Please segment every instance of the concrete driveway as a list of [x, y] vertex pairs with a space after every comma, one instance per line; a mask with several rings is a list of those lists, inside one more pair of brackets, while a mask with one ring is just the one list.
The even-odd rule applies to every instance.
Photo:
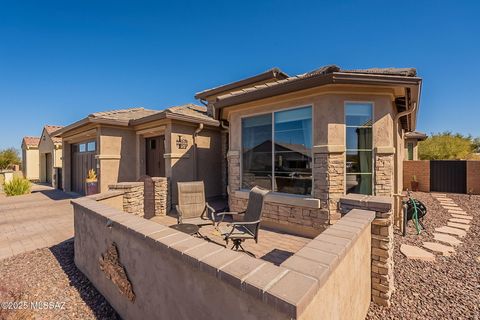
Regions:
[[40, 185], [33, 185], [31, 194], [13, 197], [6, 197], [0, 194], [0, 260], [20, 253], [54, 245], [73, 237], [73, 212], [70, 201], [74, 196], [52, 188]]

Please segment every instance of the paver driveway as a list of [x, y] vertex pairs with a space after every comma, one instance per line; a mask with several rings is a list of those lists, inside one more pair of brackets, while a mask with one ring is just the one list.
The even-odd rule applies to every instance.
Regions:
[[13, 255], [32, 250], [57, 244], [69, 238], [73, 237], [73, 212], [70, 200], [73, 196], [46, 186], [34, 185], [31, 194], [13, 197], [8, 197], [0, 196], [0, 260]]

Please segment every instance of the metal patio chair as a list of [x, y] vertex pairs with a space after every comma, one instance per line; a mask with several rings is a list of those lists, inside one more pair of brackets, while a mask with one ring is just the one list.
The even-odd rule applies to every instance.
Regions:
[[176, 205], [176, 210], [178, 214], [177, 221], [178, 224], [194, 224], [200, 227], [206, 225], [210, 225], [214, 226], [215, 220], [215, 210], [205, 201], [205, 193], [203, 181], [196, 181], [192, 182], [177, 182], [178, 190], [178, 205]]
[[[257, 187], [255, 187], [250, 190], [247, 208], [244, 212], [223, 212], [218, 214], [218, 217], [221, 217], [221, 221], [217, 223], [217, 229], [226, 242], [226, 246], [231, 239], [233, 245], [231, 249], [237, 251], [240, 249], [246, 253], [253, 256], [255, 256], [243, 248], [242, 243], [246, 240], [254, 240], [258, 244], [258, 234], [261, 221], [262, 211], [265, 198], [270, 191]], [[243, 220], [241, 221], [222, 224], [225, 215], [243, 215]]]

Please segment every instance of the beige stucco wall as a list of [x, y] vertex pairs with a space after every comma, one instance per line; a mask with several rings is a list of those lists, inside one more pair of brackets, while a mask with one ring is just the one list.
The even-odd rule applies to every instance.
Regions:
[[[167, 176], [171, 178], [172, 204], [177, 204], [177, 182], [186, 181], [204, 181], [206, 197], [210, 198], [222, 195], [222, 174], [221, 165], [222, 161], [221, 140], [220, 131], [214, 128], [205, 126], [198, 134], [195, 140], [196, 144], [196, 153], [194, 143], [194, 134], [199, 125], [175, 122], [172, 122], [170, 129], [171, 134], [169, 143], [171, 152], [166, 155], [166, 165], [170, 168], [166, 171]], [[180, 136], [188, 141], [188, 145], [186, 149], [180, 149], [176, 142]]]
[[108, 185], [120, 182], [136, 181], [137, 177], [136, 166], [137, 168], [136, 141], [136, 135], [134, 130], [129, 128], [121, 128], [101, 126], [99, 129], [99, 139], [97, 159], [99, 166], [99, 180], [100, 192], [108, 191]]
[[40, 172], [39, 171], [40, 167], [39, 160], [39, 150], [36, 148], [26, 148], [24, 145], [22, 148], [22, 170], [25, 177], [30, 180], [39, 180], [40, 176]]
[[345, 147], [345, 122], [344, 108], [345, 102], [373, 102], [375, 121], [373, 125], [374, 147], [393, 147], [393, 121], [394, 111], [391, 91], [380, 90], [376, 93], [368, 91], [364, 94], [354, 93], [346, 93], [342, 91], [337, 93], [323, 90], [317, 90], [317, 92], [311, 92], [305, 97], [291, 98], [283, 96], [228, 108], [224, 113], [230, 123], [230, 150], [241, 151], [241, 117], [249, 115], [260, 114], [284, 109], [311, 105], [313, 108], [313, 146], [332, 145], [341, 146]]
[[57, 167], [62, 168], [62, 144], [55, 144], [50, 136], [44, 128], [41, 136], [38, 149], [40, 154], [39, 159], [39, 176], [41, 182], [47, 182], [47, 172], [46, 165], [47, 167], [46, 158], [48, 153], [51, 158], [50, 166], [50, 170], [51, 175], [49, 178], [53, 187], [57, 185], [56, 179], [55, 168]]
[[[346, 102], [372, 102], [374, 106], [373, 138], [374, 162], [385, 161], [393, 166], [394, 140], [393, 120], [395, 115], [392, 92], [379, 91], [375, 94], [371, 92], [367, 94], [349, 93], [324, 93], [320, 92], [306, 97], [291, 99], [279, 97], [254, 104], [247, 104], [230, 108], [224, 112], [230, 123], [230, 151], [241, 152], [241, 118], [245, 116], [265, 113], [284, 109], [311, 105], [313, 109], [313, 153], [317, 150], [325, 150], [326, 145], [330, 148], [334, 147], [336, 151], [345, 154], [345, 120], [344, 107]], [[382, 195], [392, 194], [393, 181], [390, 181], [390, 186], [376, 191]], [[375, 184], [379, 183], [374, 177]]]
[[325, 284], [323, 285], [305, 311], [298, 319], [343, 319], [348, 320], [359, 319], [364, 319], [368, 311], [371, 298], [371, 228], [369, 224], [361, 233], [340, 263], [329, 276]]

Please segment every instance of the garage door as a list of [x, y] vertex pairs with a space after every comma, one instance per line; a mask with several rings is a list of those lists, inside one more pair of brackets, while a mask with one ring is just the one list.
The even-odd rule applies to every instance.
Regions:
[[96, 145], [95, 141], [88, 141], [72, 145], [72, 163], [71, 170], [72, 168], [71, 177], [71, 190], [82, 195], [85, 195], [85, 181], [87, 177], [89, 169], [94, 169], [97, 173], [96, 158], [95, 160], [96, 150]]

